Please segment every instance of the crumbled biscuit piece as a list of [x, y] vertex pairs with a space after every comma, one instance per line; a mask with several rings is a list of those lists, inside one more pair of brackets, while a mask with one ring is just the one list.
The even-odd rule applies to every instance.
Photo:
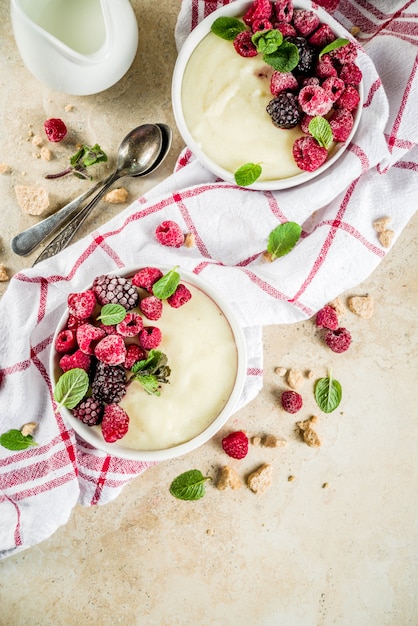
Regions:
[[293, 482], [295, 480], [295, 476], [291, 475], [289, 475], [288, 478], [288, 482]]
[[371, 318], [374, 312], [374, 301], [372, 297], [368, 295], [363, 296], [355, 296], [349, 297], [347, 301], [349, 309], [354, 313], [360, 317], [367, 319]]
[[352, 26], [350, 30], [350, 33], [355, 37], [356, 37], [360, 34], [361, 30], [358, 26]]
[[26, 424], [21, 428], [21, 432], [23, 436], [32, 435], [33, 433], [36, 429], [38, 425], [38, 423], [34, 422], [30, 422]]
[[34, 135], [32, 139], [32, 144], [38, 147], [42, 146], [43, 142], [43, 138], [42, 137], [38, 135]]
[[385, 231], [378, 233], [378, 238], [383, 247], [388, 248], [390, 247], [394, 236], [394, 231], [390, 230], [383, 230]]
[[129, 193], [127, 189], [123, 188], [117, 188], [108, 192], [103, 198], [105, 202], [117, 204], [118, 203], [123, 203], [127, 200]]
[[51, 159], [51, 151], [46, 147], [44, 145], [41, 149], [40, 153], [41, 159], [48, 161], [52, 160]]
[[195, 234], [190, 232], [186, 234], [184, 238], [184, 243], [185, 247], [190, 248], [194, 247], [195, 245]]
[[306, 377], [309, 379], [312, 379], [315, 375], [313, 371], [312, 370], [308, 370], [306, 373]]
[[212, 529], [207, 529], [206, 532], [207, 535], [212, 536], [214, 535], [214, 530]]
[[293, 390], [297, 389], [302, 385], [304, 381], [302, 373], [299, 370], [295, 369], [290, 369], [287, 376], [287, 383]]
[[18, 202], [23, 212], [30, 215], [40, 215], [48, 209], [50, 203], [49, 200], [49, 195], [45, 189], [37, 185], [33, 186], [17, 185], [15, 187], [15, 191]]
[[250, 440], [252, 444], [252, 445], [256, 446], [260, 446], [262, 441], [261, 437], [259, 436], [252, 436]]
[[240, 478], [233, 468], [229, 466], [225, 466], [221, 468], [221, 469], [219, 478], [216, 485], [219, 490], [223, 490], [230, 489], [235, 490], [240, 488], [242, 484]]
[[67, 112], [69, 112], [73, 110], [74, 106], [73, 104], [67, 104], [66, 106], [65, 104], [64, 110]]
[[6, 174], [10, 172], [10, 166], [5, 163], [0, 163], [0, 174]]
[[342, 301], [339, 297], [335, 298], [335, 299], [328, 303], [335, 311], [338, 317], [343, 316], [345, 312], [345, 310]]
[[265, 261], [270, 263], [274, 261], [274, 259], [272, 253], [265, 251], [262, 256]]
[[329, 487], [329, 483], [328, 482], [324, 482], [322, 485], [322, 489], [323, 488], [325, 489]]
[[5, 282], [9, 280], [9, 275], [7, 271], [6, 267], [4, 264], [0, 264], [0, 282]]
[[32, 153], [32, 157], [38, 159], [40, 159], [41, 156], [40, 153]]
[[315, 422], [317, 418], [311, 418], [306, 420], [298, 422], [296, 424], [304, 441], [308, 446], [313, 447], [318, 447], [322, 444], [315, 430], [311, 426], [312, 422]]
[[255, 493], [260, 494], [264, 493], [271, 485], [272, 481], [272, 475], [273, 469], [270, 464], [263, 464], [256, 470], [250, 474], [247, 478], [247, 484], [250, 489]]
[[310, 421], [312, 423], [317, 423], [318, 421], [318, 417], [316, 416], [311, 416]]
[[373, 226], [376, 231], [376, 232], [380, 233], [386, 230], [389, 223], [391, 222], [392, 218], [390, 217], [383, 217], [378, 219], [373, 222]]
[[262, 442], [263, 447], [273, 448], [284, 447], [287, 445], [287, 441], [284, 439], [279, 438], [274, 435], [270, 434], [265, 436]]
[[283, 367], [276, 367], [274, 371], [277, 375], [282, 377], [286, 375], [287, 371], [287, 369]]

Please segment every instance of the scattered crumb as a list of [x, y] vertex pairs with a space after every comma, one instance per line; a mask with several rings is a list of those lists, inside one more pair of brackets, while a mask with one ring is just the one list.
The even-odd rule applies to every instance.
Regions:
[[256, 446], [260, 446], [262, 440], [260, 436], [252, 436], [250, 440], [252, 444], [252, 445]]
[[15, 189], [17, 200], [23, 212], [30, 215], [40, 215], [47, 210], [50, 204], [49, 200], [49, 196], [47, 192], [44, 188], [37, 185], [33, 186], [17, 185], [16, 184]]
[[4, 264], [0, 264], [0, 282], [5, 282], [9, 280], [9, 275], [5, 265]]
[[195, 246], [195, 234], [190, 232], [186, 234], [184, 240], [184, 246], [188, 248], [191, 248]]
[[287, 371], [287, 369], [283, 367], [276, 367], [274, 371], [276, 374], [282, 377], [286, 375]]
[[291, 388], [295, 390], [299, 388], [303, 383], [304, 381], [302, 373], [299, 370], [295, 369], [290, 369], [288, 372], [287, 379], [287, 383]]
[[30, 422], [26, 424], [21, 428], [21, 432], [23, 436], [32, 435], [33, 433], [36, 429], [38, 425], [38, 423], [34, 422]]
[[329, 306], [331, 306], [335, 311], [338, 317], [343, 316], [345, 312], [344, 306], [341, 299], [338, 297], [330, 302], [329, 301]]
[[27, 139], [28, 141], [31, 140], [31, 139], [34, 135], [33, 131], [31, 130], [29, 130], [27, 135]]
[[306, 373], [306, 377], [309, 379], [315, 378], [314, 377], [315, 375], [313, 371], [312, 370], [308, 370]]
[[389, 248], [392, 242], [394, 235], [394, 231], [390, 230], [383, 230], [385, 231], [378, 233], [378, 238], [383, 247], [388, 248]]
[[295, 481], [295, 476], [291, 475], [289, 475], [287, 480], [289, 481], [287, 482], [291, 482]]
[[316, 416], [311, 416], [310, 420], [312, 424], [313, 423], [317, 423], [318, 421], [318, 417]]
[[67, 112], [69, 112], [73, 110], [74, 109], [74, 105], [72, 104], [67, 104], [66, 106], [65, 104], [64, 110]]
[[229, 466], [225, 466], [221, 468], [219, 479], [216, 486], [219, 490], [225, 490], [230, 489], [235, 490], [240, 488], [242, 484], [241, 480], [237, 473]]
[[274, 261], [273, 255], [270, 252], [266, 251], [262, 254], [263, 258], [266, 262], [270, 262], [270, 263]]
[[357, 37], [360, 33], [361, 31], [359, 27], [357, 26], [352, 26], [350, 30], [350, 33], [355, 37]]
[[304, 441], [308, 446], [313, 447], [318, 447], [322, 444], [315, 430], [311, 426], [312, 422], [315, 422], [317, 418], [313, 419], [311, 418], [304, 421], [298, 422], [296, 424]]
[[273, 448], [284, 447], [287, 445], [287, 441], [284, 439], [282, 439], [270, 434], [271, 435], [266, 435], [264, 439], [262, 441], [262, 446], [264, 447]]
[[388, 224], [391, 222], [392, 218], [390, 217], [383, 217], [378, 219], [373, 222], [373, 226], [376, 231], [376, 232], [380, 233], [384, 232], [387, 228]]
[[212, 536], [214, 535], [214, 530], [212, 529], [207, 529], [206, 532], [207, 535]]
[[126, 202], [129, 194], [128, 190], [124, 188], [116, 188], [106, 193], [103, 199], [105, 202], [117, 204]]
[[255, 493], [260, 494], [264, 493], [271, 485], [272, 481], [272, 473], [273, 469], [270, 464], [263, 464], [256, 470], [250, 474], [247, 478], [247, 484], [250, 489]]
[[363, 296], [355, 296], [349, 297], [347, 301], [349, 309], [354, 313], [360, 317], [367, 319], [371, 318], [374, 312], [374, 301], [372, 297], [368, 295]]
[[50, 150], [46, 147], [44, 145], [41, 149], [40, 153], [41, 159], [48, 161], [52, 160], [51, 159], [52, 154]]
[[5, 163], [0, 163], [0, 174], [6, 174], [10, 172], [11, 171], [10, 166]]
[[40, 159], [41, 156], [40, 153], [32, 153], [32, 157], [35, 158]]
[[32, 144], [39, 147], [42, 146], [43, 142], [43, 138], [42, 137], [38, 135], [34, 135], [32, 139]]
[[322, 485], [322, 488], [325, 489], [329, 487], [329, 483], [328, 482], [324, 482]]

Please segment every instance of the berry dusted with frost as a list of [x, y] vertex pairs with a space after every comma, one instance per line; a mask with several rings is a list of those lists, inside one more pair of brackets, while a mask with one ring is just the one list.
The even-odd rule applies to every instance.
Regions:
[[354, 121], [353, 116], [351, 112], [345, 109], [337, 109], [329, 120], [330, 125], [334, 141], [339, 142], [343, 142], [347, 140], [350, 134], [353, 127]]
[[344, 81], [337, 77], [333, 76], [324, 80], [322, 84], [322, 88], [328, 93], [332, 101], [333, 102], [337, 101], [340, 97], [345, 89], [345, 85]]
[[247, 455], [248, 451], [248, 438], [245, 432], [241, 431], [236, 431], [230, 433], [222, 439], [222, 447], [226, 454], [231, 457], [237, 459], [242, 459]]
[[333, 352], [337, 353], [341, 353], [346, 351], [350, 346], [352, 339], [350, 332], [345, 328], [341, 327], [334, 330], [328, 330], [325, 336], [325, 341], [328, 346]]
[[116, 325], [116, 332], [123, 337], [133, 337], [139, 334], [143, 327], [143, 319], [138, 313], [132, 312], [128, 313], [122, 321]]
[[67, 128], [65, 124], [61, 119], [57, 118], [49, 118], [44, 123], [44, 129], [47, 136], [48, 140], [55, 143], [59, 142], [63, 140], [67, 133]]
[[252, 33], [249, 31], [241, 31], [235, 38], [233, 42], [234, 47], [238, 54], [243, 57], [252, 57], [257, 56], [258, 52], [256, 47], [252, 41]]
[[279, 30], [282, 33], [283, 37], [287, 37], [296, 36], [296, 31], [290, 23], [282, 21], [284, 22], [279, 22], [275, 24], [275, 29]]
[[338, 73], [337, 70], [331, 61], [323, 58], [317, 62], [315, 69], [315, 76], [322, 80], [324, 80], [329, 77], [338, 77]]
[[314, 33], [309, 36], [308, 41], [309, 44], [318, 48], [321, 50], [324, 48], [336, 39], [336, 37], [331, 28], [328, 24], [321, 24]]
[[128, 431], [129, 425], [129, 417], [125, 410], [117, 404], [110, 404], [105, 407], [101, 425], [103, 437], [106, 442], [113, 443], [125, 436]]
[[303, 112], [312, 116], [323, 116], [327, 114], [332, 107], [332, 100], [328, 92], [320, 86], [314, 85], [307, 85], [300, 90], [298, 98], [299, 104]]
[[151, 295], [146, 297], [142, 299], [139, 306], [141, 311], [148, 319], [153, 321], [157, 320], [161, 317], [162, 313], [163, 305], [161, 300], [155, 296]]
[[262, 31], [271, 30], [273, 27], [272, 23], [267, 19], [257, 19], [253, 21], [252, 26], [252, 32], [254, 33], [260, 31]]
[[316, 327], [323, 328], [335, 330], [338, 328], [338, 318], [335, 309], [329, 305], [325, 305], [321, 310], [317, 312], [316, 319]]
[[131, 280], [134, 285], [139, 288], [142, 288], [151, 293], [152, 291], [152, 286], [163, 276], [163, 272], [159, 269], [155, 267], [145, 267], [140, 270], [135, 274]]
[[78, 327], [76, 331], [76, 337], [78, 345], [81, 351], [88, 355], [92, 355], [94, 351], [94, 344], [105, 336], [105, 331], [89, 323], [85, 323]]
[[319, 145], [315, 138], [309, 136], [304, 136], [296, 140], [293, 145], [293, 156], [296, 163], [299, 168], [305, 171], [312, 172], [319, 168], [325, 161], [328, 154], [327, 149]]
[[244, 15], [243, 20], [246, 25], [252, 27], [255, 21], [264, 20], [269, 20], [271, 16], [272, 12], [272, 6], [269, 0], [255, 0], [251, 5]]
[[104, 331], [106, 335], [116, 334], [116, 326], [114, 325], [105, 325], [101, 320], [98, 326], [98, 327]]
[[192, 295], [190, 291], [184, 284], [180, 283], [177, 287], [175, 292], [167, 299], [167, 303], [173, 308], [179, 308], [185, 304], [191, 299]]
[[270, 90], [273, 96], [276, 96], [280, 93], [284, 91], [295, 91], [299, 88], [298, 82], [294, 76], [291, 72], [286, 73], [274, 70], [271, 76], [270, 83]]
[[94, 350], [94, 354], [100, 361], [109, 365], [118, 365], [124, 363], [126, 356], [126, 348], [124, 340], [122, 336], [114, 334], [115, 335], [107, 335], [98, 342]]
[[171, 220], [165, 220], [156, 227], [155, 233], [156, 237], [160, 244], [165, 246], [178, 248], [182, 246], [184, 242], [184, 235], [179, 225], [175, 222]]
[[300, 122], [300, 126], [302, 131], [307, 135], [311, 135], [309, 128], [310, 123], [314, 117], [314, 116], [303, 114], [301, 117]]
[[309, 45], [307, 41], [304, 37], [297, 36], [295, 37], [287, 37], [286, 41], [292, 43], [297, 47], [299, 55], [299, 61], [296, 67], [293, 71], [296, 75], [307, 75], [312, 73], [317, 56], [317, 55], [313, 47]]
[[335, 49], [328, 53], [330, 58], [337, 61], [342, 65], [346, 63], [350, 63], [354, 62], [357, 57], [357, 50], [356, 46], [353, 42], [349, 42], [348, 44], [342, 47]]
[[127, 345], [126, 350], [126, 357], [123, 365], [126, 369], [130, 370], [136, 362], [145, 359], [146, 355], [145, 351], [142, 347], [137, 344], [132, 343], [132, 344]]
[[282, 393], [281, 398], [281, 403], [284, 410], [289, 413], [294, 414], [298, 412], [302, 408], [303, 402], [301, 395], [295, 391], [287, 390]]
[[298, 34], [304, 37], [306, 37], [312, 33], [319, 26], [320, 22], [319, 18], [316, 13], [310, 10], [304, 9], [295, 9], [293, 15], [293, 24]]
[[97, 299], [101, 305], [110, 304], [120, 304], [127, 310], [133, 309], [138, 304], [139, 296], [136, 288], [131, 281], [124, 277], [116, 276], [101, 275], [95, 278], [92, 287], [92, 289], [96, 295]]
[[70, 352], [75, 348], [77, 344], [76, 335], [75, 331], [67, 329], [65, 329], [58, 334], [55, 341], [55, 347], [56, 351], [62, 353], [66, 353]]
[[293, 4], [293, 0], [276, 0], [274, 3], [274, 12], [278, 21], [281, 22], [290, 23], [292, 20], [294, 11]]
[[79, 368], [89, 372], [91, 365], [92, 358], [79, 349], [72, 354], [66, 354], [60, 358], [59, 363], [61, 370], [65, 372], [72, 369]]
[[79, 319], [75, 317], [76, 316], [70, 314], [67, 321], [67, 328], [70, 330], [75, 330], [82, 324], [87, 322], [87, 319]]
[[299, 123], [300, 115], [297, 96], [290, 92], [282, 92], [267, 104], [266, 111], [270, 116], [274, 125], [279, 128], [287, 129], [295, 127]]
[[362, 72], [360, 68], [354, 63], [346, 63], [342, 66], [339, 77], [348, 85], [359, 85], [362, 79]]
[[120, 365], [112, 366], [97, 360], [96, 368], [92, 383], [92, 397], [98, 401], [107, 404], [120, 402], [126, 393], [127, 379], [124, 367]]
[[359, 103], [360, 99], [359, 93], [355, 87], [349, 84], [344, 90], [338, 99], [335, 103], [335, 106], [338, 108], [345, 109], [349, 111], [354, 111], [357, 107]]
[[70, 293], [67, 299], [69, 313], [78, 319], [85, 320], [91, 316], [97, 303], [96, 297], [94, 291], [90, 289], [86, 291], [78, 293]]
[[158, 327], [150, 326], [146, 326], [139, 334], [139, 340], [140, 344], [145, 350], [149, 350], [157, 348], [160, 343], [162, 339], [162, 335], [161, 331]]
[[75, 417], [85, 424], [89, 426], [93, 426], [99, 424], [102, 420], [104, 409], [104, 405], [91, 397], [88, 397], [75, 407], [72, 412]]

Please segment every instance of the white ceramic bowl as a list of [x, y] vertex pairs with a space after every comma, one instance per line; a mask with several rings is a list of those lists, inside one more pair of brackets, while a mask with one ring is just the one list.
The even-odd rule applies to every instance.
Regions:
[[[235, 184], [234, 173], [221, 166], [206, 154], [190, 132], [184, 115], [182, 103], [182, 94], [183, 76], [190, 58], [199, 43], [210, 33], [212, 24], [217, 18], [226, 16], [241, 18], [254, 2], [246, 0], [237, 0], [215, 11], [201, 21], [186, 39], [181, 48], [174, 68], [172, 84], [172, 102], [175, 121], [184, 141], [200, 162], [210, 171], [225, 181]], [[313, 172], [302, 172], [291, 177], [273, 180], [258, 180], [248, 187], [253, 189], [264, 190], [280, 190], [296, 186], [311, 180], [325, 171], [330, 167], [341, 157], [356, 131], [360, 120], [363, 101], [363, 87], [361, 82], [359, 88], [360, 102], [354, 116], [354, 124], [348, 139], [343, 143], [337, 145], [323, 165]], [[320, 7], [313, 8], [311, 2], [304, 0], [295, 0], [294, 4], [295, 8], [308, 9], [316, 12], [321, 22], [329, 25], [337, 37], [353, 40], [352, 36], [336, 20]], [[276, 130], [272, 123], [272, 133]]]
[[[72, 412], [64, 407], [59, 410], [68, 424], [80, 437], [93, 446], [110, 454], [122, 458], [140, 461], [161, 461], [181, 456], [199, 447], [215, 435], [224, 425], [234, 411], [243, 390], [247, 368], [247, 354], [245, 337], [232, 308], [214, 288], [199, 277], [189, 272], [179, 269], [181, 281], [196, 287], [209, 297], [219, 308], [228, 322], [232, 331], [237, 351], [237, 364], [235, 381], [228, 399], [222, 410], [204, 430], [189, 440], [174, 446], [156, 450], [138, 450], [129, 448], [118, 442], [108, 443], [104, 440], [99, 427], [90, 427], [73, 416]], [[55, 340], [59, 332], [66, 327], [68, 316], [68, 309], [61, 318], [54, 336], [49, 363], [52, 384], [54, 389], [61, 372], [59, 365], [60, 356], [55, 349]], [[113, 275], [130, 277], [134, 275], [139, 268], [125, 269], [112, 272]], [[166, 274], [171, 268], [159, 266], [162, 272]], [[201, 342], [211, 342], [210, 337], [202, 337]], [[148, 325], [158, 325], [158, 321], [154, 322], [149, 321]], [[155, 398], [157, 403], [160, 398]], [[85, 288], [90, 289], [90, 285]]]

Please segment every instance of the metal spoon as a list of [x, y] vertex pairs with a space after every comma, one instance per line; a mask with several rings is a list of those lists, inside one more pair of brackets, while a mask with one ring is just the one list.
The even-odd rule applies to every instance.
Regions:
[[[12, 251], [21, 256], [27, 256], [43, 241], [61, 225], [65, 223], [77, 210], [84, 200], [97, 191], [103, 185], [111, 184], [118, 178], [126, 174], [133, 176], [145, 175], [153, 168], [155, 161], [159, 158], [163, 142], [163, 134], [159, 125], [153, 124], [146, 124], [136, 128], [125, 137], [119, 149], [117, 165], [117, 171], [119, 175], [115, 178], [116, 171], [107, 177], [63, 207], [54, 214], [23, 231], [14, 237], [11, 242]], [[127, 158], [131, 161], [130, 166], [134, 169], [121, 174], [121, 168], [125, 170]]]

